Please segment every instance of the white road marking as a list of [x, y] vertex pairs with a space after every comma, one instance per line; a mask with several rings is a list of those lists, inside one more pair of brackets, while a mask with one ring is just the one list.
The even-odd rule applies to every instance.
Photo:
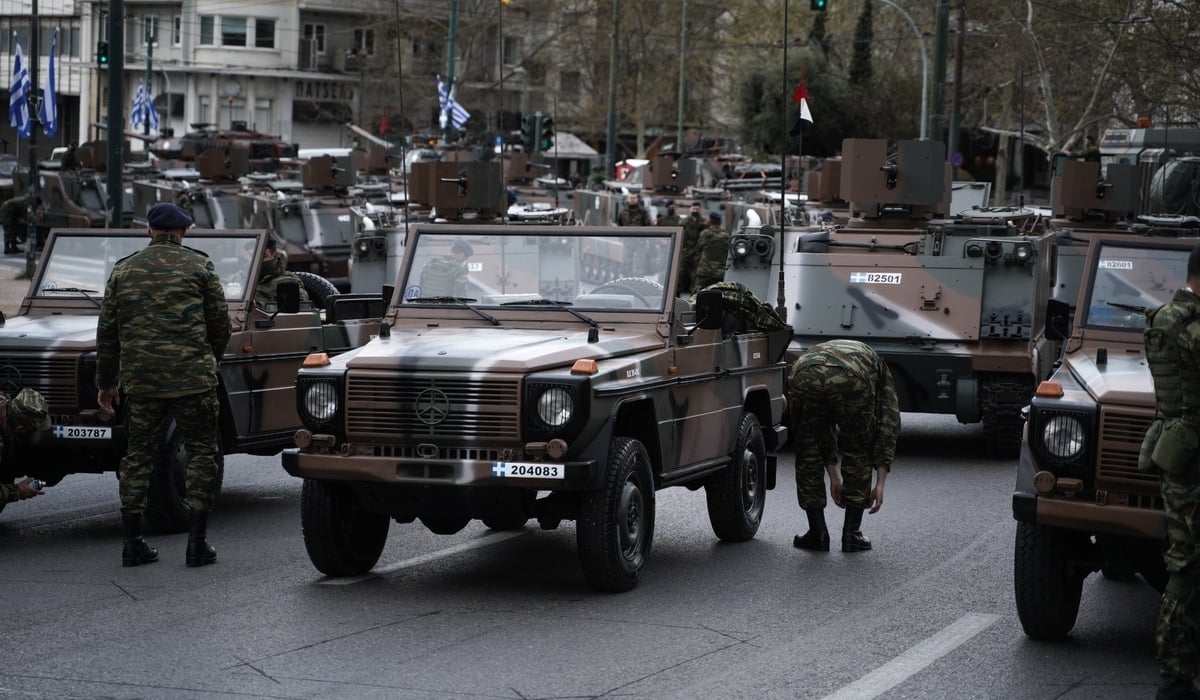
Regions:
[[317, 585], [338, 586], [350, 585], [375, 578], [379, 576], [426, 563], [467, 551], [496, 544], [502, 541], [526, 534], [533, 530], [523, 529], [512, 531], [507, 531], [491, 533], [470, 541], [373, 569], [369, 573], [353, 577], [331, 578], [319, 581]]
[[999, 619], [999, 615], [970, 613], [960, 618], [939, 632], [906, 651], [894, 659], [852, 683], [825, 697], [824, 700], [865, 700], [876, 697], [891, 689], [971, 639]]

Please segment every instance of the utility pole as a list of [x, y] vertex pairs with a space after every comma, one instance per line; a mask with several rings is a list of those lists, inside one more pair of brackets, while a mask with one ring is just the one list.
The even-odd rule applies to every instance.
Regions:
[[108, 40], [110, 48], [110, 58], [108, 70], [108, 95], [106, 120], [108, 145], [106, 173], [106, 189], [109, 211], [109, 227], [121, 228], [123, 224], [123, 165], [124, 93], [124, 0], [109, 0]]
[[947, 57], [949, 5], [949, 0], [938, 0], [936, 20], [936, 30], [934, 59], [933, 102], [932, 115], [934, 124], [932, 131], [934, 140], [942, 139], [945, 126], [944, 111], [944, 91]]
[[612, 30], [610, 46], [609, 85], [606, 137], [605, 174], [610, 177], [615, 177], [616, 134], [617, 128], [616, 102], [619, 38], [619, 25], [620, 19], [619, 0], [612, 0]]
[[40, 28], [38, 5], [38, 0], [32, 0], [30, 51], [30, 57], [27, 61], [30, 80], [30, 89], [27, 100], [30, 122], [29, 155], [30, 181], [27, 214], [26, 263], [25, 274], [31, 278], [36, 268], [38, 236], [36, 212], [38, 208], [38, 138], [37, 134], [40, 122], [40, 100], [37, 96], [39, 88], [38, 69], [40, 58], [39, 40]]
[[965, 27], [965, 10], [966, 0], [959, 0], [958, 7], [958, 35], [956, 39], [956, 52], [954, 73], [955, 77], [948, 140], [948, 154], [952, 155], [960, 150], [959, 135], [961, 121], [960, 106], [962, 86], [962, 80]]
[[676, 141], [676, 150], [681, 156], [683, 152], [683, 141], [684, 137], [683, 128], [686, 92], [686, 80], [685, 76], [687, 48], [687, 18], [688, 0], [682, 0], [680, 39], [680, 51], [678, 97]]

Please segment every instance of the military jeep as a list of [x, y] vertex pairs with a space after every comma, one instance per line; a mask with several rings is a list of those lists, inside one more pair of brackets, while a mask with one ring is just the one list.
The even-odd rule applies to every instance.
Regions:
[[1165, 528], [1157, 475], [1138, 471], [1139, 448], [1156, 412], [1153, 382], [1142, 347], [1147, 311], [1170, 301], [1176, 289], [1185, 286], [1187, 258], [1197, 239], [1113, 235], [1090, 241], [1072, 327], [1070, 306], [1060, 300], [1048, 301], [1047, 330], [1066, 342], [1062, 358], [1054, 372], [1038, 387], [1028, 406], [1012, 507], [1017, 522], [1014, 561], [1014, 586], [1018, 615], [1025, 633], [1036, 640], [1066, 637], [1074, 625], [1080, 605], [1083, 580], [1096, 570], [1111, 578], [1130, 578], [1137, 573], [1161, 591], [1168, 577], [1161, 556]]
[[[302, 531], [309, 557], [318, 570], [330, 576], [361, 575], [373, 567], [382, 552], [391, 522], [420, 522], [436, 534], [454, 534], [476, 519], [497, 530], [521, 528], [532, 518], [545, 530], [575, 520], [577, 548], [585, 579], [598, 590], [625, 591], [635, 587], [645, 571], [655, 527], [655, 491], [672, 485], [705, 490], [711, 527], [722, 541], [744, 541], [755, 536], [775, 473], [773, 451], [786, 440], [784, 353], [792, 330], [756, 331], [726, 312], [720, 291], [710, 290], [693, 302], [675, 296], [682, 233], [680, 229], [425, 224], [416, 226], [408, 239], [394, 297], [377, 339], [336, 358], [310, 357], [297, 377], [297, 408], [305, 425], [282, 460], [288, 474], [303, 478]], [[443, 297], [421, 287], [421, 270], [432, 260], [449, 254], [462, 238], [474, 253], [464, 264], [466, 293]], [[582, 268], [583, 250], [619, 259], [636, 250], [646, 275], [591, 283]]]
[[[16, 316], [0, 322], [0, 378], [8, 394], [28, 386], [46, 397], [54, 428], [16, 443], [13, 454], [0, 462], [0, 479], [29, 474], [53, 485], [69, 474], [115, 471], [125, 450], [126, 438], [122, 412], [106, 421], [96, 405], [96, 326], [108, 276], [117, 261], [145, 247], [149, 241], [145, 230], [52, 230], [34, 278]], [[294, 406], [294, 376], [307, 353], [318, 351], [333, 355], [365, 343], [378, 328], [385, 304], [382, 296], [339, 295], [331, 283], [315, 275], [299, 274], [313, 304], [300, 308], [298, 292], [282, 293], [278, 313], [255, 306], [254, 291], [267, 234], [261, 230], [210, 231], [194, 230], [187, 234], [184, 244], [209, 254], [223, 282], [233, 333], [219, 368], [221, 452], [273, 455], [289, 445], [299, 423]], [[152, 525], [164, 531], [181, 531], [187, 528], [187, 511], [183, 498], [186, 452], [173, 424], [168, 426], [151, 483], [147, 516]]]

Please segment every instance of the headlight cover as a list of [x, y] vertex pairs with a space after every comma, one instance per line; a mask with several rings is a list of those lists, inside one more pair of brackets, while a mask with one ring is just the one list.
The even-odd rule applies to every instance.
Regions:
[[1071, 460], [1081, 455], [1086, 447], [1087, 439], [1086, 426], [1077, 416], [1060, 414], [1049, 417], [1045, 422], [1042, 429], [1042, 442], [1047, 452], [1055, 458], [1062, 460]]
[[570, 421], [574, 413], [574, 398], [568, 390], [562, 387], [550, 387], [537, 398], [537, 414], [540, 420], [547, 426], [551, 428], [560, 428]]
[[325, 426], [330, 423], [336, 415], [340, 407], [336, 381], [316, 381], [304, 385], [302, 401], [305, 412], [312, 421]]

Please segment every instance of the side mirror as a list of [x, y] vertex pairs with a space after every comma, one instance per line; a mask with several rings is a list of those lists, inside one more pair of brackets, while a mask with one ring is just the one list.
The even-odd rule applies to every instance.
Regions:
[[386, 307], [390, 303], [395, 291], [395, 286], [390, 284], [384, 284], [380, 293]]
[[1046, 310], [1046, 319], [1044, 333], [1046, 338], [1052, 341], [1059, 342], [1066, 340], [1071, 334], [1071, 312], [1069, 304], [1060, 300], [1048, 299]]
[[694, 309], [698, 328], [706, 330], [717, 330], [722, 328], [724, 317], [724, 307], [722, 291], [714, 289], [707, 289], [699, 292], [696, 297]]
[[300, 302], [300, 288], [299, 283], [289, 280], [284, 280], [277, 285], [276, 290], [277, 313], [285, 313], [290, 314], [299, 312]]

